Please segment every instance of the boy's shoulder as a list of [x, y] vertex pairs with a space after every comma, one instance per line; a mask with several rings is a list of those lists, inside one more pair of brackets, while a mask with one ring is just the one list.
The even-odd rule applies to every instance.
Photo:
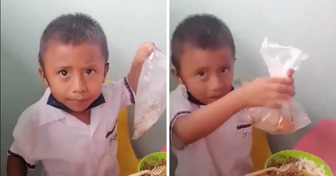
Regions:
[[122, 106], [131, 105], [129, 104], [134, 104], [135, 97], [135, 93], [131, 87], [128, 81], [127, 77], [125, 77], [117, 81], [106, 81], [103, 85], [102, 89], [102, 93], [107, 103], [113, 103], [114, 105], [119, 102]]
[[[186, 91], [184, 87], [182, 85], [178, 85], [174, 90], [170, 92], [170, 101], [182, 101], [180, 100], [184, 101], [188, 101], [186, 95], [185, 96]], [[172, 102], [174, 103], [176, 102]]]
[[31, 123], [39, 124], [43, 121], [42, 120], [43, 115], [54, 114], [51, 112], [47, 112], [45, 111], [50, 111], [50, 109], [54, 109], [54, 107], [47, 107], [50, 105], [47, 105], [47, 98], [48, 98], [50, 94], [50, 90], [48, 89], [47, 88], [45, 92], [43, 95], [38, 101], [31, 105], [22, 112], [18, 120], [18, 124], [23, 123]]
[[116, 99], [114, 98], [120, 97], [123, 92], [123, 87], [125, 83], [124, 84], [124, 79], [120, 79], [122, 80], [114, 81], [109, 81], [104, 83], [102, 87], [102, 93], [104, 96], [104, 97], [108, 99], [111, 98]]
[[187, 97], [187, 94], [184, 86], [180, 85], [178, 87], [171, 92], [170, 93], [170, 114], [171, 118], [175, 117], [177, 113], [178, 114], [184, 112], [189, 112], [193, 111], [197, 107], [190, 102]]

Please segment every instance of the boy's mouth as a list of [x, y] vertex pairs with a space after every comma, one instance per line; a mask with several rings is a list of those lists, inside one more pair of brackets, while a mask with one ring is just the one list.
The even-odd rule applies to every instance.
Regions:
[[68, 99], [72, 102], [85, 102], [89, 100], [86, 98], [79, 98], [77, 99]]

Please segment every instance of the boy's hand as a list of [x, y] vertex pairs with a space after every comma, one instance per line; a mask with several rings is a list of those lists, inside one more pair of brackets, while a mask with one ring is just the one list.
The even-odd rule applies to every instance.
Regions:
[[290, 69], [287, 73], [288, 78], [259, 78], [247, 84], [243, 88], [236, 90], [240, 92], [240, 96], [246, 107], [258, 107], [258, 106], [275, 108], [280, 106], [283, 103], [289, 100], [294, 95], [293, 84], [293, 80], [292, 76], [295, 70]]
[[293, 75], [295, 71], [293, 69], [289, 69], [287, 72], [287, 76], [290, 78], [292, 78]]
[[290, 79], [292, 83], [293, 95], [295, 95], [295, 91], [294, 82], [293, 75], [295, 71], [293, 69], [289, 69], [287, 72], [287, 75], [289, 79]]
[[142, 66], [145, 60], [153, 51], [155, 47], [154, 43], [150, 42], [145, 42], [147, 43], [143, 43], [139, 46], [134, 58], [132, 65], [127, 77], [131, 87], [136, 94], [138, 81], [142, 68]]
[[134, 64], [141, 64], [141, 66], [144, 62], [147, 57], [148, 59], [148, 57], [153, 51], [155, 47], [154, 43], [150, 42], [147, 42], [143, 43], [139, 46], [134, 58], [133, 63]]

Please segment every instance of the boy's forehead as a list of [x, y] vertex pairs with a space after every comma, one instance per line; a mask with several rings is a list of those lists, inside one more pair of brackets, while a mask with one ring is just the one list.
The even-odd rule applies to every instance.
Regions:
[[229, 47], [223, 47], [210, 49], [204, 49], [196, 47], [188, 47], [190, 48], [185, 48], [185, 50], [181, 54], [179, 58], [179, 69], [183, 69], [184, 70], [186, 69], [190, 71], [197, 70], [201, 68], [212, 68], [216, 69], [223, 66], [227, 67], [231, 67], [234, 61], [231, 48]]
[[102, 51], [99, 45], [100, 44], [86, 42], [76, 43], [67, 43], [60, 41], [52, 40], [54, 41], [49, 41], [47, 44], [44, 52], [48, 52], [48, 50], [53, 50], [53, 52], [65, 53], [74, 52], [80, 52], [84, 53], [85, 52], [89, 52], [95, 50], [95, 53], [101, 55], [103, 55]]
[[229, 60], [229, 61], [233, 60], [233, 54], [231, 48], [229, 47], [224, 46], [215, 48], [201, 48], [196, 46], [192, 46], [190, 45], [185, 47], [184, 47], [183, 51], [181, 51], [179, 58], [180, 60], [184, 59], [191, 62], [194, 60], [192, 59], [200, 59], [205, 58], [203, 59], [217, 58], [221, 58], [224, 60]]
[[62, 46], [75, 48], [79, 46], [85, 46], [96, 47], [100, 48], [100, 45], [96, 42], [85, 41], [79, 42], [63, 41], [55, 39], [52, 39], [48, 41], [46, 47], [47, 45], [47, 47], [51, 45], [56, 46]]
[[95, 58], [100, 58], [104, 60], [104, 57], [102, 52], [99, 46], [95, 44], [84, 42], [80, 44], [72, 44], [70, 43], [68, 44], [60, 42], [50, 42], [47, 47], [44, 53], [44, 59], [51, 58], [57, 58], [62, 59], [79, 57], [84, 59]]

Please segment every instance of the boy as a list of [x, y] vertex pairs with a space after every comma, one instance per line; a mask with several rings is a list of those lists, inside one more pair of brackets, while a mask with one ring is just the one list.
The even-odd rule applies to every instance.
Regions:
[[288, 100], [293, 96], [292, 79], [293, 70], [288, 71], [289, 78], [259, 78], [239, 89], [233, 90], [232, 84], [234, 67], [233, 66], [235, 58], [235, 47], [232, 35], [228, 27], [219, 19], [211, 15], [195, 15], [189, 17], [179, 24], [173, 34], [172, 41], [172, 62], [175, 67], [172, 72], [179, 85], [170, 95], [170, 132], [172, 148], [178, 160], [178, 165], [176, 171], [176, 176], [193, 176], [197, 175], [216, 176], [241, 176], [252, 171], [251, 162], [249, 157], [251, 145], [251, 125], [247, 118], [241, 110], [248, 107], [262, 106], [271, 107], [276, 107], [283, 102]]
[[106, 75], [109, 69], [108, 56], [108, 48], [105, 34], [99, 24], [89, 16], [82, 14], [69, 14], [58, 17], [49, 24], [44, 31], [40, 42], [39, 61], [40, 65], [39, 72], [43, 82], [47, 89], [40, 100], [25, 110], [21, 115], [13, 132], [14, 140], [8, 152], [7, 175], [27, 175], [27, 166], [32, 169], [39, 160], [42, 164], [42, 175], [59, 176], [72, 176], [76, 175], [87, 176], [97, 175], [102, 176], [118, 175], [119, 167], [116, 159], [117, 143], [117, 137], [116, 128], [118, 112], [127, 105], [134, 104], [134, 94], [137, 89], [138, 78], [145, 58], [153, 51], [154, 47], [153, 43], [145, 43], [140, 46], [135, 56], [129, 73], [122, 81], [104, 84]]

